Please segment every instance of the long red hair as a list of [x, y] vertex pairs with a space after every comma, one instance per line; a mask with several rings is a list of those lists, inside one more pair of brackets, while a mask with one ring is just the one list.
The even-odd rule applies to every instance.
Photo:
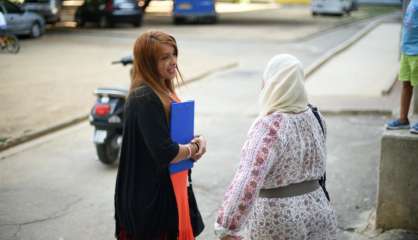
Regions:
[[[168, 110], [171, 100], [169, 93], [175, 93], [175, 86], [174, 79], [162, 79], [158, 71], [158, 61], [161, 54], [161, 45], [166, 44], [173, 47], [175, 55], [178, 56], [178, 50], [176, 41], [174, 37], [166, 33], [159, 31], [147, 31], [140, 36], [135, 42], [133, 52], [134, 59], [133, 66], [133, 75], [130, 88], [131, 92], [143, 84], [146, 84], [154, 90], [163, 103], [166, 113]], [[183, 80], [181, 74], [177, 66], [176, 65], [177, 73], [176, 79], [178, 86]]]

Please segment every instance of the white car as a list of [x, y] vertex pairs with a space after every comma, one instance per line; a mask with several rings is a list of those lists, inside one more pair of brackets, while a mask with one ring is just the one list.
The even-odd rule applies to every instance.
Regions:
[[344, 14], [349, 14], [351, 11], [353, 7], [353, 0], [312, 0], [311, 3], [311, 9], [312, 15], [330, 14], [342, 16]]

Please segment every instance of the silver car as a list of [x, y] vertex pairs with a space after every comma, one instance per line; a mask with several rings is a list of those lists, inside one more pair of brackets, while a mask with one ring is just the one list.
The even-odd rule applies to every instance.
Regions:
[[40, 37], [44, 33], [45, 29], [45, 21], [42, 16], [35, 13], [29, 12], [24, 10], [18, 6], [6, 0], [0, 0], [0, 11], [5, 15], [7, 26], [7, 30], [17, 35], [29, 35], [34, 38]]

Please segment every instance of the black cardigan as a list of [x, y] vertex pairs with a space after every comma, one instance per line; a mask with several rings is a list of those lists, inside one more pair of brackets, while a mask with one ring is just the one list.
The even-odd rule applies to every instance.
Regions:
[[130, 239], [151, 240], [162, 239], [166, 240], [177, 239], [178, 225], [178, 216], [175, 197], [169, 174], [168, 167], [169, 162], [178, 154], [179, 145], [171, 140], [169, 132], [169, 127], [162, 103], [159, 98], [149, 86], [143, 85], [130, 94], [126, 103], [122, 146], [115, 191], [115, 203], [116, 237], [118, 237], [120, 229], [124, 228]]

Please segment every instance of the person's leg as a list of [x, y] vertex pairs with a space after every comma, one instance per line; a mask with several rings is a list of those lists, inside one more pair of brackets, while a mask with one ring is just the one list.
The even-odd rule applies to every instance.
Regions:
[[410, 128], [408, 117], [409, 108], [412, 94], [412, 88], [410, 80], [411, 72], [409, 62], [409, 57], [403, 54], [402, 53], [400, 64], [399, 79], [402, 83], [402, 90], [400, 104], [400, 118], [391, 120], [386, 123], [386, 129], [391, 130], [406, 129]]
[[4, 33], [3, 30], [0, 29], [0, 46], [3, 46], [4, 44], [4, 39], [3, 41], [4, 37]]
[[5, 29], [0, 29], [0, 46], [4, 46], [5, 45], [5, 41], [6, 31]]
[[[410, 62], [411, 72], [411, 81], [410, 81], [412, 89], [417, 87], [418, 85], [418, 55], [417, 55], [409, 57], [411, 58]], [[418, 122], [417, 122], [411, 126], [410, 131], [411, 133], [418, 134]], [[411, 90], [412, 92], [414, 91], [412, 90]], [[416, 101], [415, 104], [417, 104]]]
[[403, 81], [402, 84], [401, 102], [400, 107], [400, 119], [401, 123], [409, 123], [408, 116], [410, 106], [413, 90], [413, 88], [410, 81]]

